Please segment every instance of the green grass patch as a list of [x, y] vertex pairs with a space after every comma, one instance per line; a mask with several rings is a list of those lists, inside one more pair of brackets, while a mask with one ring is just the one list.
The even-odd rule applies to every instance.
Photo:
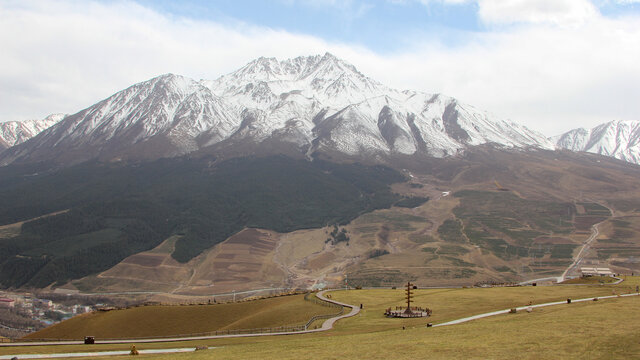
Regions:
[[421, 244], [432, 243], [437, 241], [438, 240], [429, 235], [423, 234], [409, 234], [408, 237], [409, 240], [417, 244]]
[[406, 197], [394, 203], [394, 206], [408, 208], [414, 208], [422, 205], [428, 201], [430, 197]]
[[440, 244], [437, 253], [441, 255], [445, 254], [448, 255], [462, 255], [468, 253], [469, 251], [468, 249], [464, 247], [459, 245], [449, 244]]
[[447, 260], [451, 262], [453, 264], [451, 265], [462, 267], [476, 267], [476, 265], [455, 257], [447, 256], [442, 256], [442, 258]]
[[611, 212], [608, 208], [596, 203], [587, 203], [581, 202], [583, 203], [576, 203], [579, 205], [583, 206], [587, 215], [599, 215], [607, 217], [611, 216]]
[[447, 219], [438, 227], [437, 231], [440, 237], [443, 241], [455, 243], [465, 243], [466, 241], [462, 232], [462, 224], [460, 220], [454, 219]]
[[500, 266], [498, 267], [494, 267], [494, 271], [495, 270], [499, 272], [513, 272], [513, 271], [510, 267], [506, 266]]
[[566, 280], [561, 284], [606, 284], [613, 283], [619, 280], [609, 276], [589, 276], [587, 277], [583, 277]]
[[[458, 219], [462, 221], [464, 233], [471, 243], [491, 252], [498, 257], [508, 260], [519, 257], [540, 256], [532, 246], [534, 239], [550, 232], [564, 234], [571, 233], [573, 229], [572, 219], [576, 211], [575, 206], [571, 203], [565, 203], [523, 199], [510, 192], [497, 192], [464, 190], [453, 194], [460, 199], [460, 205], [454, 208], [454, 213]], [[556, 256], [564, 256], [565, 252], [561, 250], [556, 250]]]

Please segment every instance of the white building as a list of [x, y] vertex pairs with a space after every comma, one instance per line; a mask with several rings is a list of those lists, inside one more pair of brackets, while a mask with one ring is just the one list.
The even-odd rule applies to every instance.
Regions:
[[580, 269], [583, 277], [586, 276], [614, 276], [614, 274], [609, 268], [591, 267], [583, 267]]

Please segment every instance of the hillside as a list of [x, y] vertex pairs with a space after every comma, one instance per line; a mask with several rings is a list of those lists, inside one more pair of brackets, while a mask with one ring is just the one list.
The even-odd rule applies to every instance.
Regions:
[[365, 212], [389, 206], [402, 198], [390, 192], [389, 184], [403, 180], [403, 176], [390, 168], [356, 165], [341, 165], [318, 161], [314, 163], [282, 157], [235, 159], [218, 163], [212, 158], [163, 160], [141, 164], [112, 164], [88, 163], [58, 171], [32, 175], [31, 168], [23, 169], [28, 176], [21, 175], [14, 169], [0, 168], [0, 182], [0, 224], [9, 224], [66, 209], [64, 213], [23, 223], [20, 234], [0, 242], [1, 275], [0, 281], [4, 287], [36, 286], [41, 287], [70, 280], [108, 269], [130, 255], [153, 248], [172, 235], [180, 235], [171, 257], [181, 262], [185, 262], [246, 227], [266, 228], [282, 232], [345, 223]]
[[[198, 295], [274, 287], [308, 287], [343, 283], [346, 274], [352, 285], [398, 285], [409, 279], [423, 286], [515, 281], [560, 275], [567, 267], [582, 244], [592, 233], [591, 226], [601, 222], [599, 235], [584, 260], [611, 267], [616, 271], [628, 273], [640, 270], [634, 258], [640, 255], [640, 243], [636, 240], [640, 234], [640, 189], [637, 180], [640, 170], [625, 163], [594, 155], [540, 151], [536, 153], [479, 148], [463, 157], [433, 160], [420, 169], [405, 172], [408, 181], [392, 184], [392, 190], [397, 197], [423, 200], [412, 207], [395, 206], [357, 214], [349, 221], [339, 224], [334, 239], [335, 223], [291, 231], [276, 231], [263, 227], [246, 229], [206, 249], [187, 262], [177, 262], [171, 255], [179, 236], [163, 242], [154, 249], [131, 255], [113, 267], [65, 285], [85, 291], [159, 290], [184, 295]], [[345, 241], [335, 241], [343, 229], [346, 233]]]
[[[508, 151], [480, 147], [464, 156], [416, 162], [399, 159], [396, 166], [412, 167], [402, 175], [389, 168], [276, 158], [244, 159], [216, 162], [211, 159], [179, 159], [137, 164], [87, 164], [26, 178], [14, 174], [0, 179], [6, 186], [0, 208], [3, 221], [8, 224], [65, 209], [66, 213], [22, 224], [19, 236], [14, 230], [0, 248], [5, 255], [2, 270], [4, 286], [45, 286], [53, 283], [87, 291], [157, 290], [196, 295], [275, 287], [305, 287], [342, 282], [346, 274], [353, 285], [393, 285], [411, 279], [425, 285], [470, 284], [487, 281], [502, 282], [561, 275], [596, 223], [604, 222], [588, 259], [623, 272], [640, 271], [633, 258], [639, 254], [640, 194], [639, 169], [598, 156], [569, 153]], [[410, 207], [390, 206], [403, 204], [404, 199], [421, 199]], [[337, 241], [337, 235], [344, 230], [348, 241]], [[247, 227], [254, 230], [229, 238]], [[173, 235], [171, 246], [160, 245]], [[25, 174], [34, 170], [25, 165]]]
[[[0, 288], [58, 287], [86, 291], [160, 290], [176, 295], [206, 295], [240, 289], [314, 287], [343, 283], [345, 279], [362, 286], [398, 284], [408, 279], [434, 285], [516, 281], [561, 275], [573, 262], [587, 240], [593, 238], [582, 260], [623, 272], [638, 271], [640, 228], [640, 168], [605, 156], [553, 149], [553, 144], [541, 135], [518, 124], [502, 120], [445, 95], [393, 89], [359, 72], [354, 66], [330, 54], [282, 60], [261, 57], [218, 79], [197, 81], [170, 73], [133, 85], [64, 119], [32, 138], [0, 153], [0, 170], [0, 280]], [[616, 147], [620, 149], [622, 136], [636, 133], [622, 123], [590, 134], [617, 134]], [[576, 135], [576, 144], [590, 142]]]
[[315, 315], [331, 314], [336, 313], [339, 309], [319, 305], [303, 299], [304, 295], [293, 295], [237, 303], [177, 306], [150, 305], [103, 312], [99, 311], [75, 317], [26, 336], [25, 339], [81, 339], [90, 334], [98, 339], [121, 338], [166, 337], [170, 336], [203, 333], [215, 331], [271, 328], [304, 324]]

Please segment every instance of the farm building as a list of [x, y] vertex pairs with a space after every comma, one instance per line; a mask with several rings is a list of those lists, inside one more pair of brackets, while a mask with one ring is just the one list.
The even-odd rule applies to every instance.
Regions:
[[615, 274], [608, 268], [587, 267], [583, 267], [580, 269], [583, 277], [588, 276], [612, 276]]

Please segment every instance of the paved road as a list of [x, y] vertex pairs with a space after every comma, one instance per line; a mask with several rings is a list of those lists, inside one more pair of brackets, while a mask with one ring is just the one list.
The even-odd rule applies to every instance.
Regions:
[[599, 234], [599, 230], [598, 227], [600, 223], [599, 223], [592, 226], [592, 232], [590, 236], [583, 244], [579, 252], [572, 263], [563, 273], [563, 274], [557, 277], [548, 277], [528, 280], [518, 283], [521, 285], [527, 285], [536, 282], [551, 281], [555, 281], [556, 283], [560, 283], [566, 280], [567, 275], [572, 271], [579, 265], [590, 248], [592, 242], [596, 239]]
[[[291, 335], [319, 332], [332, 329], [335, 322], [341, 319], [353, 316], [359, 313], [360, 310], [358, 306], [341, 303], [323, 296], [326, 291], [336, 291], [334, 290], [324, 290], [316, 294], [317, 297], [324, 301], [347, 307], [351, 309], [349, 313], [325, 320], [321, 328], [301, 331], [286, 332], [268, 333], [236, 334], [201, 336], [183, 337], [165, 338], [141, 339], [105, 340], [96, 339], [95, 344], [123, 344], [166, 342], [214, 339], [223, 338], [245, 337], [266, 336]], [[72, 345], [85, 344], [82, 340], [71, 341], [33, 342], [11, 343], [0, 343], [0, 347], [15, 346], [29, 346], [52, 345]]]
[[[432, 327], [448, 326], [462, 323], [474, 320], [488, 317], [502, 314], [506, 314], [510, 312], [510, 309], [501, 310], [472, 316], [434, 325]], [[519, 307], [515, 308], [518, 311], [526, 310], [528, 308], [536, 308], [556, 305], [567, 304], [567, 301], [561, 301], [557, 302], [553, 302], [534, 305]], [[619, 296], [617, 295], [594, 297], [572, 300], [572, 303], [589, 301], [593, 301], [596, 297], [599, 300], [605, 299], [616, 298]], [[621, 297], [636, 296], [640, 295], [640, 294], [636, 293], [634, 294], [628, 294], [618, 295]]]
[[[39, 359], [62, 358], [85, 357], [110, 356], [119, 355], [129, 355], [131, 351], [128, 350], [124, 351], [104, 351], [90, 352], [68, 353], [37, 354], [27, 354], [5, 355], [0, 355], [0, 360], [16, 358], [21, 359]], [[138, 353], [142, 355], [147, 354], [158, 354], [175, 353], [192, 352], [196, 349], [192, 347], [190, 348], [158, 349], [138, 350]]]
[[565, 280], [568, 273], [577, 267], [580, 263], [590, 248], [591, 244], [596, 238], [599, 234], [599, 230], [598, 227], [600, 223], [599, 223], [592, 226], [592, 233], [590, 237], [585, 241], [582, 247], [576, 257], [574, 261], [564, 272], [559, 279], [561, 282]]

